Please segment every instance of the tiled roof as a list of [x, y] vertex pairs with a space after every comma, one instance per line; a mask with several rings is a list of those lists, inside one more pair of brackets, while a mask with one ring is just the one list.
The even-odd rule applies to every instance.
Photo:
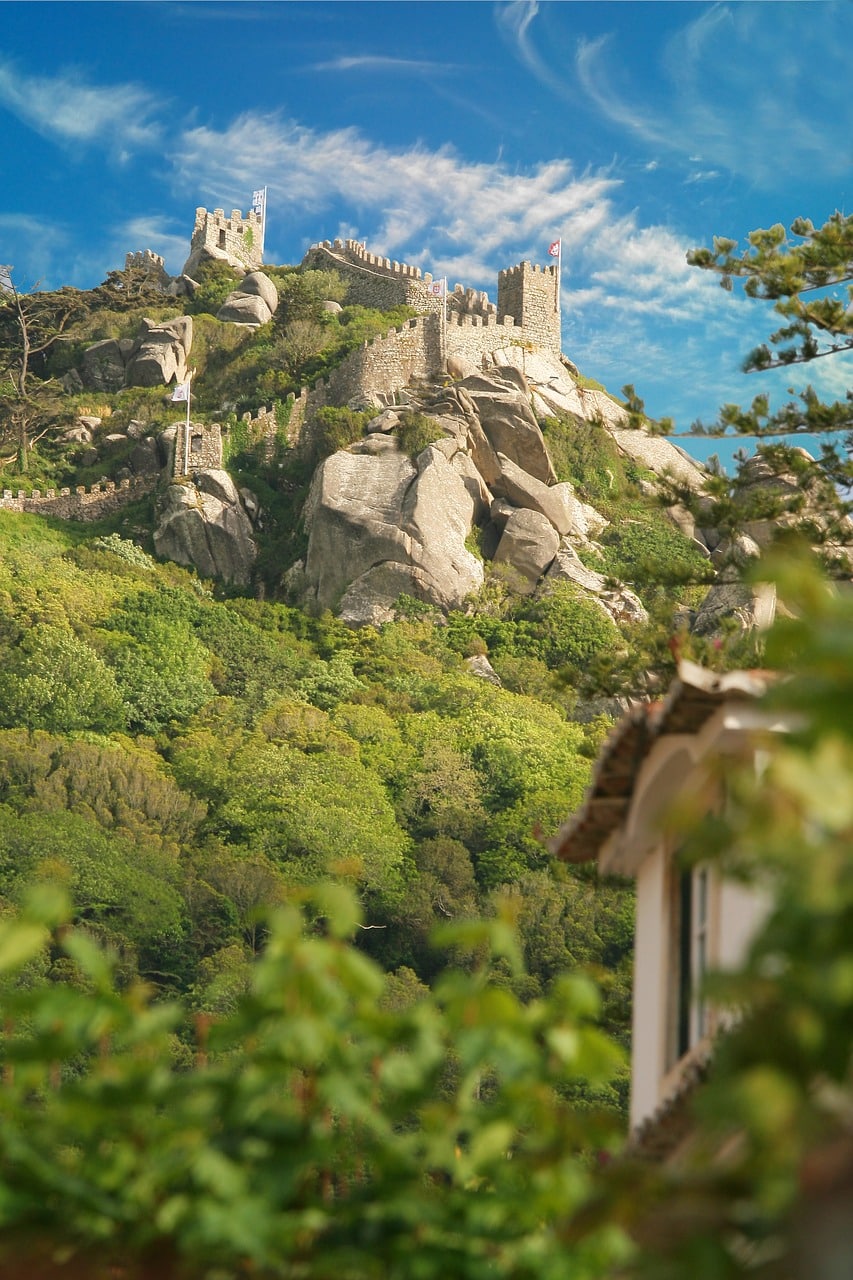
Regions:
[[639, 771], [656, 741], [666, 734], [696, 734], [720, 706], [732, 700], [752, 701], [765, 692], [770, 679], [767, 672], [738, 671], [722, 674], [714, 673], [692, 662], [681, 661], [678, 668], [678, 676], [662, 701], [639, 704], [631, 708], [616, 725], [601, 750], [582, 806], [562, 827], [548, 845], [551, 852], [564, 861], [577, 863], [594, 859], [602, 845], [627, 815]]

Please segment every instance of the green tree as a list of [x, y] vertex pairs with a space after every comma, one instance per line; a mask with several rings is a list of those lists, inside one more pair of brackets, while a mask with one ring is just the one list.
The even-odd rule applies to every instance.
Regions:
[[[781, 224], [749, 233], [747, 248], [738, 254], [736, 240], [715, 236], [712, 248], [693, 249], [687, 256], [691, 264], [719, 275], [721, 286], [731, 291], [735, 279], [743, 281], [747, 297], [774, 300], [774, 310], [785, 320], [782, 326], [768, 337], [772, 347], [762, 344], [745, 359], [744, 370], [750, 372], [805, 363], [853, 349], [853, 286], [847, 283], [853, 279], [853, 216], [836, 212], [819, 229], [807, 218], [796, 218], [787, 232]], [[809, 385], [797, 398], [774, 411], [766, 394], [756, 395], [747, 411], [734, 404], [723, 405], [718, 422], [710, 428], [695, 423], [694, 430], [721, 435], [727, 433], [749, 435], [819, 433], [853, 428], [853, 396], [849, 390], [845, 399], [826, 404]], [[833, 448], [826, 448], [825, 461], [836, 477], [849, 480], [852, 474]]]
[[[245, 980], [240, 952], [221, 954], [209, 975], [221, 1013], [195, 1016], [192, 1054], [181, 1053], [176, 1033], [190, 1030], [181, 1005], [151, 1004], [144, 989], [115, 990], [111, 959], [68, 921], [56, 894], [41, 889], [18, 919], [0, 920], [4, 1087], [0, 1096], [0, 1257], [5, 1275], [78, 1280], [237, 1277], [373, 1280], [454, 1276], [470, 1280], [582, 1280], [599, 1274], [627, 1252], [623, 1235], [610, 1227], [569, 1244], [565, 1229], [589, 1196], [595, 1172], [585, 1153], [614, 1140], [613, 1122], [578, 1113], [564, 1095], [573, 1081], [606, 1082], [621, 1057], [593, 1025], [598, 1002], [588, 981], [562, 978], [549, 998], [525, 1005], [491, 977], [497, 967], [520, 973], [518, 949], [507, 920], [455, 927], [452, 938], [481, 956], [469, 973], [447, 973], [432, 993], [404, 976], [391, 980], [346, 941], [360, 921], [350, 896], [328, 886], [314, 893], [309, 912], [324, 928], [308, 928], [296, 908], [282, 909], [270, 919], [270, 943]], [[15, 982], [49, 948], [65, 959], [74, 979], [48, 985]]]

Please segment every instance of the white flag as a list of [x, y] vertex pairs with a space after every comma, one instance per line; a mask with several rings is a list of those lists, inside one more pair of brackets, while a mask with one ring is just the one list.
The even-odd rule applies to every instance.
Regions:
[[446, 281], [444, 279], [432, 281], [429, 286], [429, 291], [433, 296], [442, 297], [445, 295], [446, 285]]
[[265, 196], [266, 188], [253, 191], [252, 202], [252, 211], [260, 217], [264, 217], [265, 207]]
[[176, 384], [171, 397], [171, 402], [189, 401], [190, 389], [190, 380], [188, 379], [182, 383]]

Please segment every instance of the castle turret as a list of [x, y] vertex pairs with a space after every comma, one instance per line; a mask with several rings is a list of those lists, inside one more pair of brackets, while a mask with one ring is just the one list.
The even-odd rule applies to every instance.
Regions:
[[498, 323], [510, 316], [521, 327], [527, 340], [558, 352], [561, 348], [559, 292], [559, 273], [556, 264], [543, 267], [524, 261], [519, 265], [500, 271], [498, 279]]
[[192, 237], [190, 254], [183, 268], [183, 274], [191, 275], [198, 264], [206, 258], [216, 259], [228, 262], [232, 267], [249, 272], [257, 270], [261, 267], [263, 232], [261, 216], [252, 210], [244, 216], [240, 210], [233, 210], [227, 219], [222, 209], [216, 209], [212, 213], [201, 207], [196, 210], [195, 226]]

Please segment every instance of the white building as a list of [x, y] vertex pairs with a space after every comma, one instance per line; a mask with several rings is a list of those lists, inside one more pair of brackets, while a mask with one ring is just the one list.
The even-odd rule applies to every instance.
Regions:
[[738, 671], [719, 676], [691, 662], [680, 662], [676, 680], [662, 702], [637, 706], [623, 716], [601, 751], [583, 807], [551, 841], [551, 850], [563, 860], [577, 863], [595, 859], [600, 873], [634, 877], [637, 891], [632, 1031], [631, 1122], [632, 1144], [658, 1157], [671, 1154], [690, 1130], [685, 1099], [707, 1064], [711, 1040], [727, 1014], [708, 1005], [700, 990], [706, 971], [737, 966], [767, 907], [758, 891], [722, 879], [715, 865], [684, 866], [677, 856], [683, 839], [670, 817], [676, 803], [701, 814], [719, 812], [726, 803], [726, 764], [746, 760], [761, 768], [761, 739], [789, 727], [783, 718], [756, 705], [770, 678], [766, 673]]

